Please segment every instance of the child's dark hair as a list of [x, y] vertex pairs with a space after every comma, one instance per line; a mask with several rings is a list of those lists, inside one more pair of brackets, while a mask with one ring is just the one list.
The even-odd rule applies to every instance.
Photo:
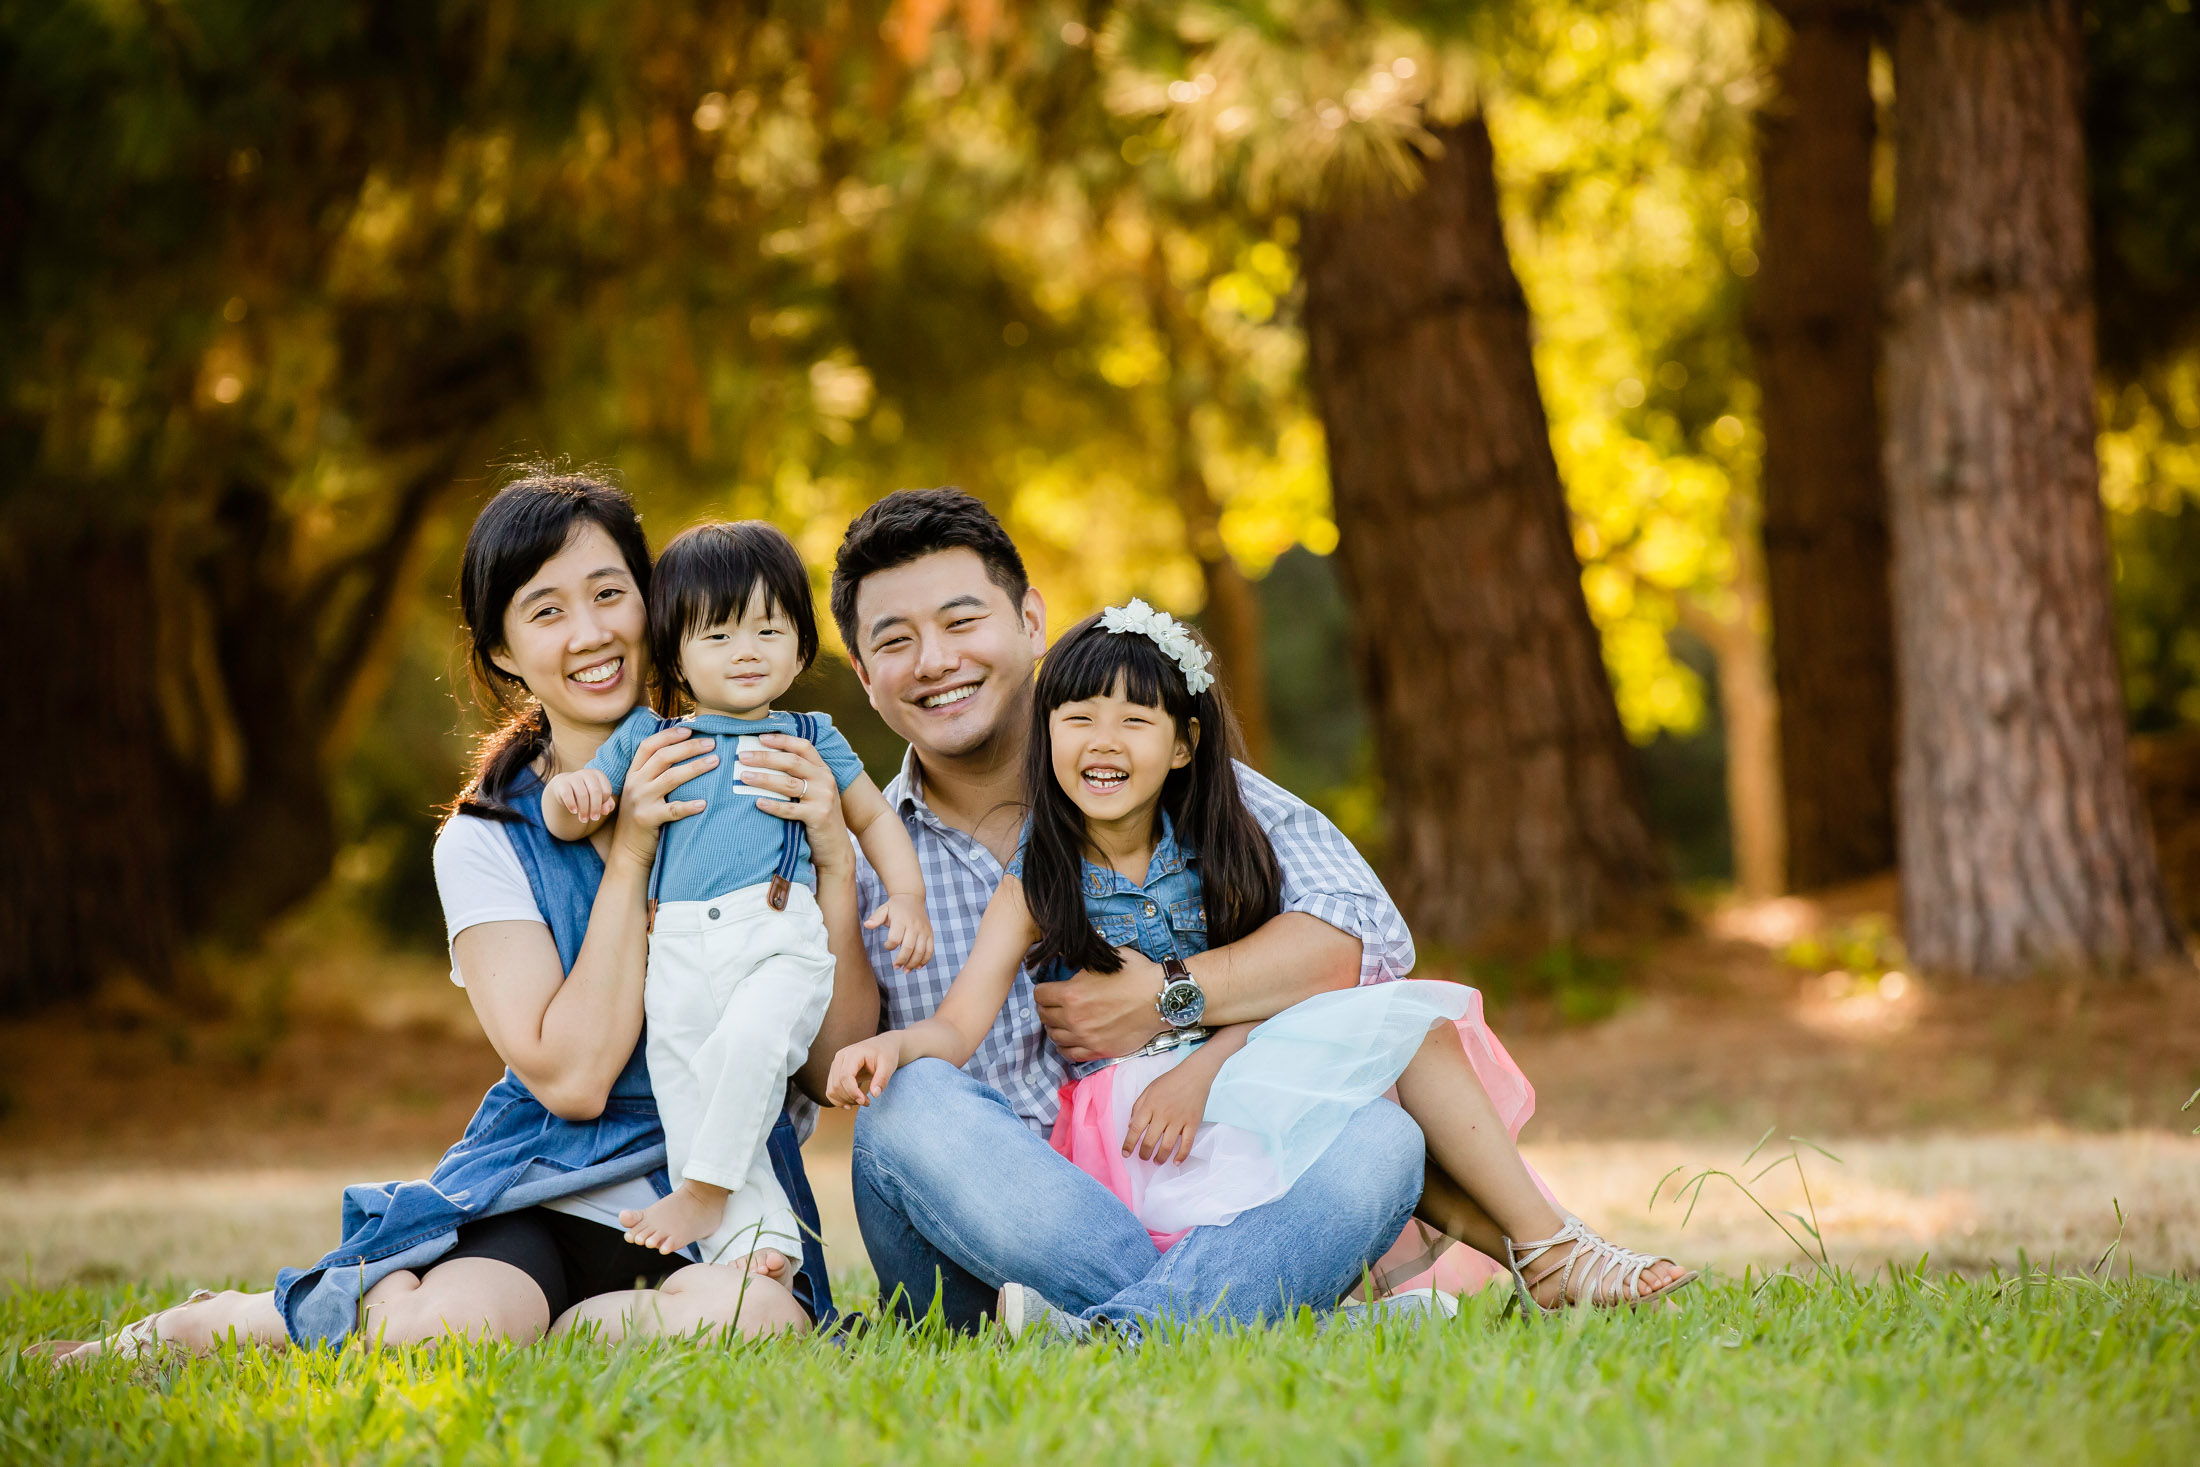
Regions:
[[1199, 732], [1189, 764], [1168, 774], [1160, 798], [1180, 844], [1198, 859], [1211, 946], [1223, 946], [1250, 934], [1280, 911], [1282, 874], [1268, 837], [1244, 802], [1234, 761], [1241, 755], [1242, 735], [1218, 681], [1196, 696], [1189, 691], [1180, 667], [1150, 638], [1138, 633], [1111, 633], [1094, 616], [1077, 624], [1048, 651], [1038, 675], [1025, 777], [1033, 808], [1022, 878], [1027, 905], [1041, 936], [1031, 955], [1034, 966], [1059, 959], [1073, 969], [1112, 973], [1121, 967], [1120, 957], [1101, 937], [1086, 914], [1082, 868], [1088, 845], [1084, 816], [1054, 776], [1049, 715], [1064, 704], [1116, 692], [1133, 702], [1163, 709], [1189, 742], [1194, 718]]
[[934, 552], [958, 548], [970, 550], [980, 558], [988, 577], [1019, 611], [1030, 585], [1024, 563], [1004, 528], [982, 501], [955, 487], [896, 491], [870, 505], [850, 524], [837, 555], [831, 586], [831, 610], [851, 659], [861, 661], [861, 643], [855, 623], [855, 604], [860, 582], [869, 575], [902, 566]]
[[668, 714], [693, 694], [680, 669], [680, 646], [695, 629], [741, 619], [759, 597], [764, 613], [780, 612], [794, 625], [801, 667], [808, 668], [818, 655], [819, 641], [809, 574], [797, 548], [781, 530], [766, 521], [701, 523], [684, 531], [666, 545], [656, 561], [648, 606], [651, 653], [660, 710]]
[[651, 561], [639, 518], [627, 494], [594, 472], [568, 473], [547, 465], [526, 465], [489, 500], [475, 520], [464, 548], [459, 590], [469, 641], [469, 672], [478, 703], [505, 716], [479, 745], [469, 780], [451, 808], [456, 812], [503, 820], [522, 819], [506, 800], [517, 778], [551, 747], [548, 714], [517, 676], [496, 665], [495, 655], [504, 649], [506, 612], [517, 592], [588, 524], [602, 529], [618, 549], [639, 595], [646, 599], [651, 585]]

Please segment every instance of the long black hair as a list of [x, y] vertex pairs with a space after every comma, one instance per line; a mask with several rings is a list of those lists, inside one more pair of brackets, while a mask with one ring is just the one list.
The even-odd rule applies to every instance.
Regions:
[[819, 635], [809, 574], [797, 547], [785, 533], [766, 520], [734, 522], [706, 522], [687, 529], [665, 546], [655, 566], [655, 589], [648, 599], [650, 636], [659, 710], [669, 716], [694, 695], [680, 666], [681, 645], [692, 631], [743, 618], [754, 600], [765, 613], [785, 615], [795, 631], [800, 668], [805, 671], [818, 656]]
[[1022, 880], [1028, 906], [1041, 935], [1030, 956], [1035, 965], [1058, 959], [1072, 968], [1112, 974], [1122, 966], [1119, 955], [1102, 939], [1085, 912], [1082, 866], [1089, 847], [1084, 815], [1055, 778], [1049, 714], [1066, 703], [1117, 693], [1133, 702], [1166, 711], [1179, 735], [1192, 742], [1191, 720], [1198, 720], [1199, 732], [1190, 763], [1167, 774], [1160, 798], [1181, 846], [1198, 858], [1211, 947], [1226, 945], [1253, 932], [1280, 911], [1282, 876], [1270, 840], [1243, 800], [1235, 763], [1242, 753], [1242, 736], [1219, 681], [1194, 696], [1177, 664], [1144, 634], [1108, 632], [1097, 615], [1078, 623], [1048, 651], [1038, 675], [1025, 774], [1032, 809]]
[[479, 743], [468, 782], [451, 809], [502, 821], [520, 818], [504, 798], [518, 776], [550, 747], [549, 716], [519, 678], [496, 664], [493, 654], [505, 650], [505, 615], [516, 593], [588, 523], [600, 527], [614, 542], [646, 603], [652, 564], [638, 514], [626, 493], [598, 477], [527, 467], [488, 501], [471, 528], [464, 552], [460, 577], [461, 610], [469, 635], [469, 678], [478, 704], [502, 719]]

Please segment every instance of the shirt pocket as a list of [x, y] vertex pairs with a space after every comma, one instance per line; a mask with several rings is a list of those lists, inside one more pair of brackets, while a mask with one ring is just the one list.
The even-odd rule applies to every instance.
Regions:
[[1167, 910], [1170, 927], [1185, 956], [1205, 951], [1208, 945], [1208, 921], [1203, 894], [1195, 894], [1169, 902]]
[[1136, 919], [1128, 915], [1106, 914], [1096, 914], [1093, 918], [1093, 925], [1109, 948], [1136, 947]]

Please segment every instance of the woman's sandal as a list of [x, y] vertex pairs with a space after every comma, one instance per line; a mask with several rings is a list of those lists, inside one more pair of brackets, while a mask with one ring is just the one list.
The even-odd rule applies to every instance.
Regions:
[[[1554, 1314], [1571, 1302], [1599, 1307], [1636, 1306], [1668, 1297], [1697, 1280], [1701, 1271], [1690, 1270], [1654, 1289], [1641, 1289], [1642, 1275], [1657, 1262], [1678, 1262], [1664, 1255], [1648, 1255], [1614, 1245], [1593, 1231], [1578, 1217], [1568, 1214], [1560, 1231], [1549, 1238], [1517, 1246], [1506, 1237], [1507, 1260], [1517, 1293], [1514, 1302], [1526, 1317]], [[1532, 1289], [1555, 1273], [1559, 1275], [1559, 1306], [1545, 1307], [1535, 1300]], [[1548, 1252], [1569, 1242], [1574, 1245], [1569, 1253], [1530, 1276], [1523, 1271]], [[1570, 1299], [1571, 1283], [1578, 1267], [1585, 1281], [1579, 1300]]]
[[171, 1342], [163, 1341], [158, 1334], [158, 1322], [173, 1310], [216, 1297], [213, 1291], [202, 1289], [192, 1292], [185, 1300], [125, 1325], [116, 1331], [95, 1341], [45, 1341], [26, 1346], [21, 1353], [24, 1357], [39, 1359], [56, 1366], [67, 1363], [76, 1352], [93, 1343], [101, 1345], [101, 1355], [114, 1354], [135, 1360], [168, 1348]]

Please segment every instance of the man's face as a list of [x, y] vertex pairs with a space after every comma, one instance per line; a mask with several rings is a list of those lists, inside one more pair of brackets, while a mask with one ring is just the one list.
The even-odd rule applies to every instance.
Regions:
[[863, 578], [856, 595], [857, 672], [873, 707], [893, 730], [925, 756], [951, 758], [970, 753], [1003, 733], [1022, 733], [1004, 726], [1026, 717], [1033, 669], [1045, 646], [1044, 607], [1036, 590], [1027, 591], [1020, 607], [989, 578], [981, 558], [971, 550], [954, 547]]

